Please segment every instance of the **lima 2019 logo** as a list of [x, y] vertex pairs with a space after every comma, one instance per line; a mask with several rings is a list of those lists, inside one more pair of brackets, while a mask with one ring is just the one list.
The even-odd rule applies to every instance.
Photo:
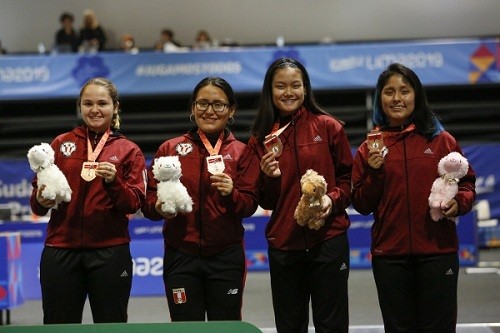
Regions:
[[491, 42], [487, 43], [481, 43], [479, 47], [474, 52], [470, 57], [469, 83], [476, 84], [498, 82], [500, 81], [500, 42]]
[[109, 68], [104, 64], [103, 58], [96, 56], [83, 56], [78, 59], [78, 61], [76, 65], [72, 72], [73, 77], [81, 86], [86, 83], [90, 79], [96, 77], [107, 77], [110, 72]]

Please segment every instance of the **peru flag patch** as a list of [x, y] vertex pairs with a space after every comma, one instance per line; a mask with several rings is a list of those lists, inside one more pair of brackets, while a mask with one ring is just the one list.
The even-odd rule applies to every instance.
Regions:
[[187, 300], [185, 290], [184, 288], [177, 288], [172, 290], [174, 302], [176, 304], [181, 304], [186, 303]]

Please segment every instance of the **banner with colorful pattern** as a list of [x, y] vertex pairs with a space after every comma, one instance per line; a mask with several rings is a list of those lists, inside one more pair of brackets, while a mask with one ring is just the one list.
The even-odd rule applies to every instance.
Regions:
[[496, 39], [472, 39], [446, 39], [397, 42], [363, 43], [274, 47], [239, 47], [177, 53], [142, 52], [138, 54], [128, 54], [120, 52], [104, 52], [92, 54], [26, 55], [8, 55], [0, 57], [0, 100], [64, 98], [76, 98], [82, 85], [90, 78], [100, 76], [108, 78], [116, 84], [122, 96], [170, 94], [189, 94], [197, 83], [206, 76], [220, 76], [226, 79], [237, 92], [256, 92], [260, 91], [267, 67], [276, 59], [284, 56], [298, 59], [307, 67], [314, 89], [331, 89], [374, 88], [378, 76], [390, 63], [397, 62], [403, 63], [415, 71], [426, 86], [482, 84], [500, 84], [500, 41]]

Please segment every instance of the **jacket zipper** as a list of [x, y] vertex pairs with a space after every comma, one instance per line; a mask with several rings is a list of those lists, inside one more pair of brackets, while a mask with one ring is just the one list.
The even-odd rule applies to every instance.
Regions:
[[[292, 122], [291, 124], [293, 129], [294, 149], [294, 155], [297, 167], [297, 174], [299, 182], [299, 197], [302, 195], [300, 182], [301, 176], [301, 170], [298, 156], [297, 143], [297, 133], [295, 123], [295, 117], [293, 117], [291, 121]], [[309, 248], [306, 235], [306, 230], [304, 227], [302, 230], [302, 234], [306, 252], [309, 252]]]
[[199, 180], [200, 178], [199, 185], [199, 208], [196, 214], [197, 216], [196, 218], [199, 229], [198, 255], [198, 259], [202, 257], [202, 235], [203, 227], [201, 218], [202, 214], [202, 210], [204, 206], [204, 205], [200, 204], [205, 201], [202, 199], [203, 187], [201, 179], [205, 165], [206, 158], [205, 154], [200, 154], [201, 156], [201, 160], [199, 174]]
[[413, 253], [412, 238], [412, 233], [411, 216], [410, 218], [411, 212], [409, 198], [409, 190], [408, 169], [407, 151], [406, 146], [406, 137], [403, 137], [403, 142], [404, 160], [405, 180], [406, 184], [407, 202], [406, 201], [407, 208], [407, 212], [409, 236], [409, 241], [410, 253]]

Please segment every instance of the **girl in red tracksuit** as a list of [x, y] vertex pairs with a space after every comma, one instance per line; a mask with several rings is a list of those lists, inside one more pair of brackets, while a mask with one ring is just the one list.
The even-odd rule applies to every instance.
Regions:
[[[191, 99], [191, 120], [196, 122], [197, 126], [184, 135], [165, 141], [159, 148], [154, 157], [177, 155], [181, 163], [182, 173], [180, 180], [187, 190], [193, 201], [193, 212], [174, 214], [164, 213], [161, 209], [162, 202], [157, 197], [157, 183], [152, 172], [155, 161], [153, 160], [148, 172], [147, 200], [142, 208], [144, 216], [155, 221], [164, 219], [163, 232], [165, 247], [163, 276], [171, 321], [237, 320], [241, 320], [242, 295], [246, 276], [246, 267], [243, 240], [244, 230], [241, 219], [252, 215], [257, 207], [255, 196], [251, 190], [254, 186], [250, 181], [256, 178], [251, 173], [241, 169], [242, 155], [246, 145], [236, 140], [233, 135], [225, 126], [232, 123], [237, 104], [234, 93], [231, 87], [223, 78], [209, 77], [198, 83], [193, 92]], [[237, 178], [237, 172], [243, 176]], [[213, 165], [211, 161], [219, 161]]]
[[[352, 154], [342, 123], [321, 109], [314, 99], [309, 76], [303, 65], [295, 59], [283, 58], [277, 60], [269, 67], [265, 77], [257, 116], [253, 128], [253, 134], [248, 144], [248, 163], [261, 168], [259, 178], [254, 182], [261, 207], [274, 211], [266, 227], [274, 314], [278, 332], [308, 332], [309, 306], [311, 301], [315, 332], [348, 332], [348, 304], [347, 285], [349, 273], [349, 249], [347, 232], [350, 222], [345, 210], [350, 204]], [[293, 215], [301, 196], [300, 178], [309, 168], [324, 176], [327, 183], [327, 193], [323, 198], [324, 203], [318, 219], [325, 219], [325, 224], [318, 230], [299, 225]], [[270, 134], [276, 137], [272, 140], [267, 140]]]
[[133, 214], [140, 208], [145, 197], [145, 159], [139, 147], [120, 133], [118, 92], [114, 84], [104, 78], [93, 78], [82, 87], [78, 101], [78, 108], [85, 124], [55, 138], [51, 145], [55, 152], [55, 163], [65, 175], [72, 190], [71, 202], [59, 203], [56, 209], [54, 201], [43, 198], [43, 188], [38, 188], [36, 176], [32, 182], [31, 209], [36, 214], [44, 217], [52, 207], [47, 229], [47, 234], [40, 264], [40, 279], [42, 290], [42, 300], [45, 324], [68, 323], [81, 323], [84, 305], [88, 295], [94, 322], [126, 322], [128, 302], [132, 283], [132, 260], [129, 247], [128, 215]]
[[471, 211], [475, 198], [475, 174], [470, 166], [466, 176], [459, 181], [459, 193], [441, 210], [445, 217], [437, 223], [431, 219], [428, 199], [433, 182], [438, 176], [438, 161], [452, 151], [462, 153], [457, 141], [444, 130], [427, 103], [421, 82], [412, 70], [400, 64], [391, 64], [379, 77], [375, 96], [373, 117], [376, 128], [381, 134], [383, 144], [373, 148], [366, 141], [359, 147], [354, 160], [352, 179], [352, 193], [353, 207], [362, 214], [374, 214], [371, 249], [373, 270], [386, 332], [455, 332], [457, 316], [457, 284], [459, 269], [456, 224], [451, 218]]

